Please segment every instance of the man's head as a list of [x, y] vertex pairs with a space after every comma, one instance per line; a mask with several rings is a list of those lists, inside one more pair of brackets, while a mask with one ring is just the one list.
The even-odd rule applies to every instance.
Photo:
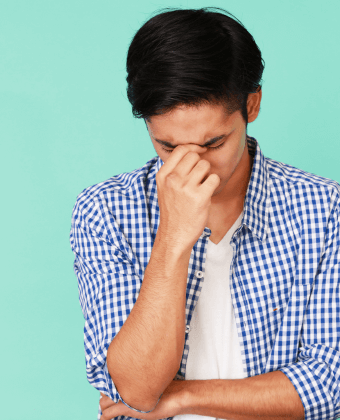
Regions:
[[239, 109], [246, 125], [248, 124], [247, 101], [248, 95], [261, 88], [260, 83], [264, 67], [260, 51], [251, 35], [237, 19], [223, 9], [215, 8], [203, 8], [201, 9], [167, 9], [148, 20], [136, 33], [129, 47], [127, 59], [127, 93], [135, 117], [147, 119], [152, 116], [166, 113], [181, 105], [222, 104], [228, 116]]
[[156, 152], [165, 163], [172, 150], [178, 145], [192, 143], [201, 146], [213, 139], [216, 140], [200, 155], [210, 163], [210, 173], [218, 174], [221, 181], [213, 196], [216, 200], [225, 202], [245, 194], [252, 164], [246, 143], [247, 123], [256, 120], [259, 111], [262, 94], [260, 82], [264, 66], [260, 51], [253, 38], [239, 21], [226, 15], [224, 10], [213, 8], [174, 10], [164, 12], [153, 17], [140, 28], [134, 37], [128, 50], [127, 65], [128, 97], [132, 105], [134, 117], [144, 118]]

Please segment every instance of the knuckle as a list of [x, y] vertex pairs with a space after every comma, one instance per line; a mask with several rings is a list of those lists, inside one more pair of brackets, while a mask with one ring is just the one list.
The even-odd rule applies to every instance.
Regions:
[[168, 174], [167, 174], [165, 178], [165, 182], [167, 183], [171, 183], [175, 181], [176, 180], [178, 176], [177, 177], [177, 173], [173, 172], [172, 172]]
[[[161, 171], [162, 167], [157, 173], [155, 179], [156, 179], [156, 183], [158, 183], [158, 184], [162, 182], [163, 182], [164, 178], [164, 174]], [[166, 178], [166, 175], [165, 176]]]

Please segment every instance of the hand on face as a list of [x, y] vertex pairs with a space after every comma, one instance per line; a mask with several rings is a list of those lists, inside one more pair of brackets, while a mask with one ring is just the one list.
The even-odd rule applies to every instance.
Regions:
[[199, 153], [205, 152], [206, 148], [191, 144], [177, 146], [156, 175], [157, 190], [160, 213], [160, 223], [159, 228], [162, 233], [162, 237], [168, 238], [173, 241], [184, 250], [191, 249], [198, 239], [205, 227], [208, 219], [212, 195], [220, 183], [220, 177], [216, 174], [208, 175], [210, 168], [210, 163], [200, 157]]

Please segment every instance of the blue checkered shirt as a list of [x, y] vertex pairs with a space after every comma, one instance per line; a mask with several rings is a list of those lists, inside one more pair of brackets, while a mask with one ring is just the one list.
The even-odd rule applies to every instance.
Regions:
[[[245, 376], [249, 377], [279, 370], [287, 376], [299, 394], [304, 407], [306, 420], [327, 420], [340, 418], [340, 186], [337, 182], [264, 157], [256, 140], [247, 136], [249, 152], [254, 158], [250, 180], [244, 202], [244, 215], [240, 226], [232, 236], [233, 258], [231, 265], [230, 289], [237, 329], [240, 341]], [[160, 219], [155, 175], [164, 163], [157, 155], [139, 169], [117, 175], [105, 181], [87, 188], [80, 193], [73, 208], [70, 244], [75, 256], [74, 270], [77, 277], [80, 303], [85, 320], [84, 337], [87, 378], [94, 387], [108, 396], [116, 403], [122, 400], [108, 372], [106, 361], [108, 347], [126, 320], [137, 299], [150, 257]], [[186, 296], [186, 323], [189, 327], [193, 312], [199, 297], [204, 279], [207, 245], [211, 230], [206, 227], [192, 249], [188, 269]], [[186, 364], [189, 350], [187, 331], [180, 369], [174, 379], [185, 379]], [[120, 420], [126, 420], [130, 417], [120, 416]], [[102, 414], [99, 406], [98, 418]]]

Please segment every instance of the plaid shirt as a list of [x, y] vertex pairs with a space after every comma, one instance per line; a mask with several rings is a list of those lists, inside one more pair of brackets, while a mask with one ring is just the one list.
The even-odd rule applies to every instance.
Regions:
[[[244, 370], [247, 377], [280, 370], [288, 377], [302, 400], [306, 420], [327, 420], [340, 418], [340, 186], [337, 182], [264, 157], [256, 140], [247, 136], [249, 152], [254, 156], [252, 171], [244, 203], [244, 214], [241, 225], [235, 232], [230, 242], [234, 253], [230, 271], [230, 287], [237, 329], [240, 340]], [[70, 243], [75, 256], [74, 270], [78, 280], [79, 299], [85, 320], [84, 337], [87, 377], [92, 385], [116, 402], [122, 400], [107, 370], [106, 359], [108, 346], [124, 324], [137, 299], [156, 235], [160, 217], [155, 176], [164, 162], [157, 155], [142, 167], [130, 172], [116, 175], [106, 181], [87, 188], [78, 196], [73, 210]], [[186, 364], [189, 350], [188, 343], [189, 326], [195, 305], [198, 301], [204, 279], [207, 245], [211, 230], [206, 227], [192, 249], [188, 269], [186, 296], [186, 321], [187, 327], [181, 365], [175, 379], [185, 379]]]

